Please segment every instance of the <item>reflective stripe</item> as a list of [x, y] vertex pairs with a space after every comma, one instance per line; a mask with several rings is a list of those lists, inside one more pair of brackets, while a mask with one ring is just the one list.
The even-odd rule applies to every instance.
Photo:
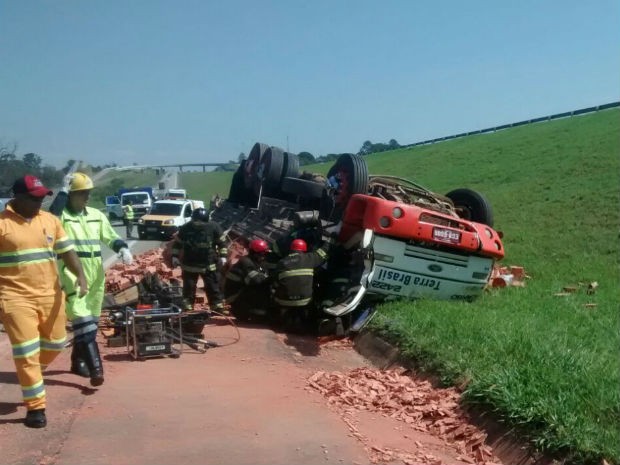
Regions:
[[64, 349], [66, 338], [55, 340], [50, 340], [41, 338], [40, 342], [40, 346], [42, 350], [55, 351], [61, 351]]
[[226, 279], [229, 280], [237, 282], [242, 282], [242, 278], [233, 273], [229, 273], [226, 275]]
[[345, 278], [336, 278], [329, 281], [332, 283], [349, 283], [349, 279]]
[[76, 252], [79, 258], [94, 258], [101, 257], [102, 255], [101, 250], [97, 251], [93, 251], [91, 252], [83, 251], [78, 251]]
[[228, 253], [228, 252], [227, 248], [223, 247], [218, 249], [219, 255], [226, 258]]
[[45, 388], [42, 379], [40, 381], [30, 386], [23, 386], [21, 387], [24, 400], [27, 400], [39, 398], [45, 396]]
[[77, 317], [77, 318], [71, 320], [71, 323], [73, 327], [80, 324], [81, 323], [89, 322], [91, 321], [97, 323], [99, 319], [96, 317], [90, 315], [88, 316]]
[[6, 253], [0, 254], [0, 267], [8, 267], [20, 264], [29, 264], [38, 263], [46, 261], [51, 261], [55, 260], [55, 253], [50, 249], [30, 249], [27, 251], [22, 251], [15, 253]]
[[40, 343], [39, 338], [35, 338], [21, 343], [13, 344], [12, 347], [13, 358], [25, 358], [35, 354], [40, 351]]
[[299, 300], [292, 300], [282, 299], [275, 297], [274, 299], [278, 304], [291, 307], [304, 306], [310, 303], [311, 302], [311, 298], [307, 298]]
[[64, 237], [55, 242], [54, 251], [57, 254], [62, 254], [74, 248], [73, 241], [66, 237]]
[[301, 269], [286, 271], [279, 273], [278, 278], [279, 279], [283, 279], [288, 277], [303, 276], [313, 276], [313, 269], [311, 268], [304, 268], [306, 269]]
[[250, 284], [253, 278], [262, 274], [260, 271], [255, 270], [251, 270], [246, 277], [244, 281], [246, 285], [247, 284]]
[[217, 268], [215, 264], [211, 264], [208, 266], [208, 270], [211, 271], [216, 271]]
[[327, 257], [327, 253], [322, 249], [317, 249], [316, 252], [322, 259], [325, 259]]
[[74, 243], [76, 246], [87, 245], [99, 245], [101, 240], [97, 239], [74, 239]]
[[232, 295], [226, 297], [226, 301], [229, 303], [231, 303], [235, 301], [239, 296], [241, 293], [241, 291], [238, 292]]
[[85, 334], [90, 332], [97, 331], [98, 327], [96, 323], [93, 322], [84, 326], [74, 329], [73, 332], [74, 336], [77, 336]]

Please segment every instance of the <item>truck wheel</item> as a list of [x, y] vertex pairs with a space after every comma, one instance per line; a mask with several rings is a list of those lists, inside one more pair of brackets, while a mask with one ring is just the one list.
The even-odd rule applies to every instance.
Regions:
[[325, 186], [313, 181], [303, 179], [286, 177], [282, 180], [281, 187], [282, 191], [285, 193], [291, 194], [306, 198], [319, 199], [323, 196]]
[[282, 174], [280, 181], [280, 188], [283, 179], [287, 177], [292, 178], [297, 178], [299, 175], [299, 159], [297, 155], [293, 153], [288, 152], [284, 152], [284, 164]]
[[339, 186], [335, 193], [334, 199], [335, 207], [331, 220], [338, 221], [347, 205], [350, 198], [353, 194], [366, 194], [368, 191], [368, 169], [365, 161], [361, 156], [354, 154], [343, 154], [337, 159], [335, 163], [328, 172], [327, 177], [335, 176], [338, 180]]
[[446, 195], [454, 204], [458, 215], [462, 218], [487, 225], [493, 227], [494, 221], [492, 207], [486, 198], [481, 194], [475, 191], [465, 188], [461, 188], [448, 192]]
[[267, 149], [262, 156], [256, 170], [256, 175], [253, 187], [256, 195], [260, 194], [261, 184], [263, 189], [263, 194], [269, 195], [274, 193], [278, 190], [282, 174], [284, 162], [284, 150], [278, 147], [272, 146]]
[[249, 189], [253, 188], [254, 183], [256, 178], [256, 173], [260, 162], [264, 154], [270, 147], [266, 144], [256, 142], [252, 148], [246, 162], [244, 169], [244, 181], [245, 187]]

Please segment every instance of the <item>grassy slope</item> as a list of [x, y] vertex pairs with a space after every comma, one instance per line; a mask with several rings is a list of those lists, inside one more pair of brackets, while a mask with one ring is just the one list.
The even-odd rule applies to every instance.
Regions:
[[[610, 110], [596, 114], [509, 129], [493, 134], [474, 136], [428, 146], [400, 150], [366, 157], [371, 174], [393, 174], [409, 178], [441, 194], [461, 186], [485, 193], [495, 210], [495, 228], [504, 232], [505, 264], [522, 265], [531, 277], [526, 288], [511, 288], [489, 292], [473, 304], [459, 302], [407, 301], [385, 304], [372, 323], [374, 329], [397, 344], [421, 367], [439, 373], [446, 382], [463, 384], [466, 402], [483, 404], [505, 422], [524, 431], [541, 450], [567, 455], [574, 461], [600, 462], [601, 457], [620, 464], [620, 393], [618, 285], [620, 162], [620, 110]], [[197, 196], [208, 200], [216, 191], [226, 195], [231, 174], [191, 174]], [[600, 287], [594, 296], [581, 291], [567, 297], [554, 297], [564, 286], [597, 281]], [[326, 172], [331, 164], [304, 167], [307, 171]], [[583, 306], [587, 303], [596, 303], [594, 310]]]

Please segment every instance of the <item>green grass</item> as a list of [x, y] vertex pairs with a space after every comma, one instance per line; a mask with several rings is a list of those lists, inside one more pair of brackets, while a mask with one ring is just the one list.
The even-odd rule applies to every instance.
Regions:
[[[508, 288], [490, 291], [474, 303], [430, 301], [404, 301], [382, 304], [370, 328], [397, 345], [419, 367], [439, 375], [444, 382], [464, 386], [464, 402], [490, 409], [500, 421], [524, 435], [539, 451], [560, 456], [568, 463], [620, 463], [620, 275], [618, 265], [620, 229], [619, 211], [620, 189], [620, 110], [614, 109], [594, 114], [509, 129], [492, 134], [472, 136], [437, 144], [367, 156], [370, 174], [392, 174], [411, 179], [441, 194], [462, 186], [480, 191], [489, 199], [495, 211], [495, 228], [504, 232], [505, 265], [523, 265], [530, 277], [525, 288]], [[182, 176], [192, 194], [206, 200], [217, 192], [227, 196], [231, 173], [191, 173]], [[578, 292], [566, 297], [555, 296], [564, 286], [579, 286]], [[327, 173], [331, 163], [303, 167], [308, 171]], [[585, 294], [584, 285], [595, 280], [600, 285], [594, 295]], [[585, 307], [586, 302], [597, 304], [593, 309]]]
[[180, 173], [180, 185], [187, 189], [189, 198], [197, 200], [203, 200], [207, 207], [212, 196], [219, 193], [221, 197], [227, 197], [229, 192], [231, 180], [234, 172], [211, 172], [207, 173], [195, 172]]

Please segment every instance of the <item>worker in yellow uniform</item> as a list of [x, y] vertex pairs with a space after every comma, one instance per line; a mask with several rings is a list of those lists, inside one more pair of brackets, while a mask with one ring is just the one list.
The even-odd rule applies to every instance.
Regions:
[[50, 212], [61, 218], [62, 225], [67, 234], [74, 242], [77, 254], [82, 264], [89, 288], [88, 294], [83, 297], [78, 296], [75, 287], [75, 276], [65, 265], [60, 265], [61, 281], [67, 296], [66, 312], [72, 326], [73, 334], [73, 345], [71, 359], [71, 372], [90, 379], [91, 386], [100, 386], [104, 381], [103, 365], [96, 339], [98, 325], [105, 289], [101, 242], [116, 252], [125, 264], [131, 264], [132, 256], [127, 245], [114, 230], [105, 214], [97, 209], [87, 206], [91, 191], [94, 187], [92, 179], [84, 173], [77, 172], [65, 177], [64, 184], [50, 207]]
[[133, 202], [129, 201], [127, 204], [122, 207], [124, 217], [123, 217], [126, 228], [126, 238], [128, 239], [132, 238], [133, 225], [135, 217], [135, 213], [133, 207]]
[[16, 180], [12, 188], [14, 196], [4, 211], [0, 213], [0, 318], [11, 342], [14, 362], [27, 413], [24, 423], [27, 427], [38, 428], [46, 426], [46, 396], [42, 372], [64, 348], [66, 337], [65, 297], [60, 287], [56, 256], [60, 257], [77, 279], [78, 295], [83, 296], [88, 290], [85, 276], [72, 242], [64, 231], [58, 218], [40, 209], [45, 196], [53, 194], [36, 176], [28, 175]]

